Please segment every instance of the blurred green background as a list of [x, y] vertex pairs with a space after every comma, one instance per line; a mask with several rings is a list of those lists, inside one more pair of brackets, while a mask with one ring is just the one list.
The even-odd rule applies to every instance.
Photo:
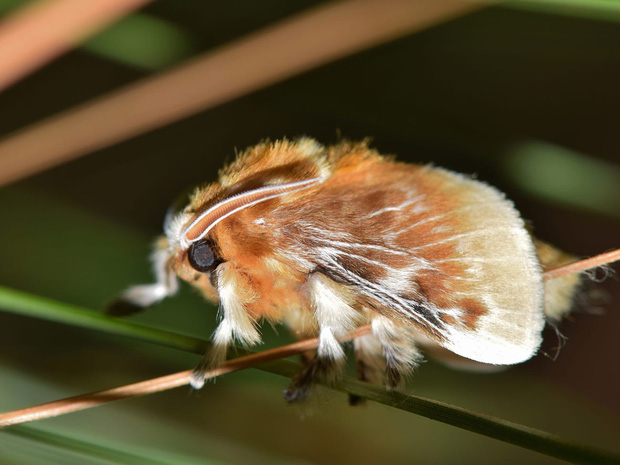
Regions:
[[[529, 10], [530, 1], [492, 7], [323, 67], [251, 95], [3, 188], [0, 192], [0, 284], [98, 310], [127, 286], [151, 280], [147, 258], [152, 238], [159, 233], [166, 208], [181, 190], [214, 178], [218, 168], [238, 150], [264, 139], [309, 135], [328, 145], [342, 136], [354, 139], [370, 136], [376, 149], [407, 161], [433, 164], [475, 175], [505, 191], [534, 227], [537, 236], [581, 257], [620, 247], [620, 24], [615, 1], [600, 10], [566, 7], [600, 2], [567, 2], [542, 2], [548, 8]], [[231, 464], [512, 463], [560, 463], [550, 458], [378, 404], [349, 409], [344, 395], [322, 390], [315, 403], [305, 410], [287, 406], [280, 396], [288, 380], [252, 370], [223, 377], [197, 393], [184, 388], [36, 423], [33, 427], [141, 457], [146, 461], [118, 459], [119, 463]], [[407, 387], [409, 391], [620, 452], [620, 375], [619, 371], [620, 285], [613, 275], [600, 284], [588, 285], [588, 300], [560, 328], [568, 340], [555, 362], [543, 355], [502, 373], [482, 375], [452, 371], [429, 360]], [[318, 2], [281, 0], [213, 2], [193, 0], [159, 0], [0, 94], [0, 134], [6, 134], [313, 6]], [[124, 338], [0, 312], [0, 411], [5, 411], [192, 368], [198, 357]], [[215, 309], [186, 287], [179, 295], [134, 319], [207, 339], [215, 326]], [[0, 464], [64, 464], [109, 463], [100, 458], [2, 432], [0, 436]], [[282, 328], [263, 328], [267, 348], [291, 341]], [[553, 353], [558, 341], [552, 330], [546, 332], [545, 352]], [[0, 5], [3, 15], [22, 2], [3, 0]]]

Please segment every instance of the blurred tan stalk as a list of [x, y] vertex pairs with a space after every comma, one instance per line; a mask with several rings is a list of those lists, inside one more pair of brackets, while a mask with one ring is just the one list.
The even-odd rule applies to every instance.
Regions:
[[324, 4], [198, 57], [186, 64], [111, 93], [21, 130], [0, 142], [0, 186], [96, 150], [122, 141], [231, 100], [329, 62], [448, 20], [481, 7], [468, 1], [449, 0], [346, 0]]
[[544, 278], [545, 280], [557, 278], [568, 274], [590, 270], [602, 266], [608, 265], [617, 261], [620, 261], [620, 248], [612, 251], [601, 254], [575, 262], [544, 272]]
[[[82, 410], [104, 404], [113, 401], [142, 396], [171, 389], [190, 384], [192, 369], [181, 372], [132, 384], [51, 402], [8, 412], [0, 413], [0, 428], [61, 415]], [[260, 364], [298, 354], [314, 349], [318, 346], [318, 338], [313, 338], [227, 361], [223, 366], [206, 373], [205, 380], [235, 371], [254, 367]], [[545, 280], [563, 276], [570, 273], [582, 272], [601, 266], [607, 265], [620, 260], [620, 248], [616, 250], [578, 261], [544, 272], [543, 276]], [[341, 340], [348, 340], [370, 333], [370, 324], [359, 327]]]
[[[10, 412], [0, 414], [0, 428], [12, 425], [48, 418], [89, 408], [113, 401], [145, 395], [171, 389], [189, 384], [193, 370], [188, 370], [132, 384], [60, 400]], [[314, 349], [318, 346], [318, 338], [313, 338], [230, 360], [220, 367], [209, 371], [205, 374], [205, 379], [209, 379], [236, 371], [253, 367], [271, 361], [302, 353]], [[342, 340], [347, 340], [370, 333], [370, 324], [357, 328]]]
[[102, 29], [116, 19], [150, 2], [150, 0], [40, 0], [28, 4], [5, 19], [0, 25], [0, 90], [4, 89], [72, 48], [87, 37]]

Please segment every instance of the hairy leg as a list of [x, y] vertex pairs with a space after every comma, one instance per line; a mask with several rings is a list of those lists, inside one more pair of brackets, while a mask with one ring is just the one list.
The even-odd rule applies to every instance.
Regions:
[[338, 339], [356, 327], [361, 318], [362, 314], [353, 308], [354, 296], [348, 287], [334, 282], [321, 273], [314, 273], [308, 279], [304, 287], [304, 301], [311, 310], [319, 330], [319, 344], [316, 355], [313, 359], [309, 361], [300, 374], [294, 378], [290, 386], [284, 393], [285, 399], [290, 402], [300, 401], [307, 397], [314, 381], [331, 382], [341, 373], [345, 360], [345, 355], [342, 345]]

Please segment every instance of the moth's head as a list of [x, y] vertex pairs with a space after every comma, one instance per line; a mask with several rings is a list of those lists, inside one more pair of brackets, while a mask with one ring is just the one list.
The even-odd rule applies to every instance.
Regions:
[[170, 244], [185, 250], [204, 239], [208, 239], [212, 231], [222, 222], [241, 211], [245, 211], [266, 201], [282, 198], [289, 194], [303, 191], [325, 179], [329, 174], [329, 169], [323, 153], [325, 149], [312, 139], [304, 138], [294, 142], [285, 140], [273, 143], [265, 142], [250, 148], [238, 155], [233, 162], [220, 171], [219, 178], [216, 182], [198, 187], [189, 197], [185, 207], [176, 207], [167, 216], [165, 223], [165, 234]]
[[220, 238], [217, 232], [219, 228], [212, 226], [210, 230], [194, 237], [189, 236], [189, 228], [199, 217], [202, 212], [195, 212], [190, 202], [180, 211], [173, 215], [169, 213], [166, 218], [164, 230], [165, 235], [161, 240], [165, 242], [167, 256], [165, 265], [168, 274], [178, 277], [196, 287], [207, 297], [214, 301], [218, 298], [216, 281], [218, 266], [232, 258], [224, 254], [219, 246]]
[[252, 262], [270, 253], [269, 226], [263, 219], [283, 202], [289, 202], [308, 192], [331, 174], [324, 148], [312, 139], [304, 138], [294, 142], [284, 140], [273, 143], [266, 142], [250, 148], [241, 154], [229, 165], [220, 172], [217, 181], [200, 187], [171, 207], [166, 217], [163, 236], [156, 244], [152, 260], [157, 283], [147, 286], [134, 286], [124, 293], [121, 300], [137, 308], [149, 306], [176, 292], [177, 288], [176, 280], [177, 276], [197, 287], [209, 298], [217, 299], [217, 271], [220, 265], [230, 261], [236, 266], [252, 267]]
[[[167, 274], [178, 277], [200, 288], [209, 298], [217, 298], [214, 281], [216, 268], [225, 261], [215, 241], [215, 231], [205, 231], [199, 238], [191, 236], [190, 227], [202, 213], [198, 196], [204, 197], [208, 199], [217, 197], [221, 187], [218, 182], [198, 188], [190, 195], [185, 194], [169, 208], [164, 223], [164, 235], [160, 240], [166, 254], [165, 266]], [[154, 257], [153, 262], [157, 263]]]

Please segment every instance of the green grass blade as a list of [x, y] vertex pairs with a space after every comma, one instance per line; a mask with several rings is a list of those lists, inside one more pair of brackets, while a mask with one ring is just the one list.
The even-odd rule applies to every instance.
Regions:
[[616, 0], [509, 0], [500, 4], [505, 7], [569, 16], [580, 18], [610, 21], [620, 21], [620, 3]]
[[436, 400], [394, 392], [390, 392], [373, 385], [347, 378], [342, 381], [341, 390], [390, 406], [470, 431], [490, 437], [560, 459], [579, 464], [620, 464], [620, 455], [600, 450], [564, 439], [555, 435], [539, 430], [444, 403]]
[[[97, 459], [102, 459], [113, 463], [137, 465], [190, 465], [190, 462], [180, 461], [176, 457], [172, 460], [163, 460], [148, 456], [113, 448], [102, 446], [91, 442], [85, 441], [39, 429], [21, 425], [17, 425], [4, 429], [3, 432], [38, 442], [55, 447], [82, 454]], [[215, 464], [215, 462], [207, 461], [200, 461], [206, 465]]]
[[[576, 463], [620, 464], [620, 456], [569, 441], [545, 432], [454, 406], [435, 400], [388, 391], [381, 387], [363, 383], [346, 377], [333, 388], [438, 421], [564, 460]], [[115, 319], [86, 309], [62, 303], [0, 286], [0, 309], [14, 313], [126, 336], [191, 352], [202, 353], [206, 341], [146, 326], [128, 321]], [[300, 364], [285, 360], [278, 360], [255, 367], [258, 369], [289, 378], [294, 376], [299, 372]], [[248, 351], [239, 350], [240, 355]]]
[[507, 152], [503, 160], [503, 168], [507, 177], [524, 191], [538, 197], [572, 209], [579, 209], [620, 220], [620, 206], [617, 201], [620, 196], [620, 169], [614, 164], [593, 158], [557, 145], [535, 140], [525, 141], [511, 147]]
[[13, 313], [86, 328], [129, 337], [191, 352], [202, 353], [209, 343], [200, 339], [155, 328], [125, 320], [113, 318], [81, 307], [68, 304], [5, 287], [0, 285], [0, 308], [5, 311]]
[[189, 36], [182, 28], [160, 18], [142, 13], [135, 13], [117, 21], [99, 34], [83, 43], [80, 47], [90, 52], [118, 62], [147, 70], [155, 70], [173, 65], [195, 53], [196, 48]]

